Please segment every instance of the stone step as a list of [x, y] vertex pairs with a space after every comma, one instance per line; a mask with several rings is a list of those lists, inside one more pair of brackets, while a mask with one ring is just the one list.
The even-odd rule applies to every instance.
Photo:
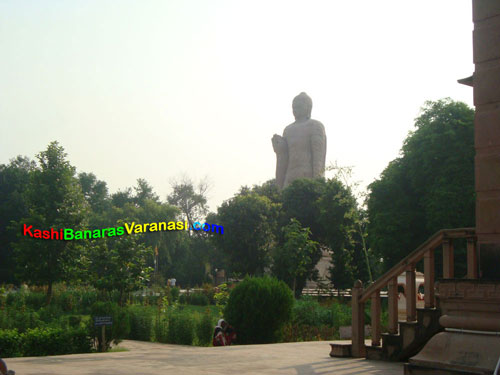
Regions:
[[402, 343], [402, 336], [398, 334], [394, 334], [382, 333], [382, 344], [385, 360], [394, 361], [399, 361], [399, 353], [401, 349]]
[[[439, 324], [440, 311], [436, 309], [417, 309], [417, 316], [418, 320], [414, 322], [409, 322], [399, 321], [399, 334], [394, 334], [382, 333], [382, 347], [373, 347], [368, 340], [365, 341], [366, 359], [397, 361], [406, 360], [417, 353], [433, 335], [442, 330]], [[331, 349], [330, 356], [335, 357], [352, 357], [352, 347], [350, 342], [343, 342], [341, 343], [331, 343]]]
[[330, 344], [331, 348], [330, 355], [332, 357], [352, 357], [352, 353], [351, 350], [352, 344], [342, 343], [332, 343]]
[[400, 322], [399, 325], [401, 340], [401, 352], [408, 348], [412, 346], [418, 335], [420, 326], [420, 322], [414, 321], [416, 322]]
[[399, 321], [399, 334], [382, 334], [383, 350], [383, 354], [386, 360], [397, 361], [405, 361], [410, 357], [416, 354], [425, 344], [431, 337], [443, 329], [439, 324], [440, 311], [437, 309], [422, 308], [417, 310], [417, 321], [413, 322], [409, 322]]
[[379, 347], [368, 345], [370, 346], [365, 346], [366, 352], [366, 359], [373, 360], [384, 360], [385, 358], [382, 347], [378, 346]]

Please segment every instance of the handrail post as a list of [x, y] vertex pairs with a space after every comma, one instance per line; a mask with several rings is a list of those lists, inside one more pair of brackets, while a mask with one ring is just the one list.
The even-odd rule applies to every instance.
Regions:
[[380, 346], [381, 334], [381, 323], [380, 321], [381, 309], [380, 290], [377, 290], [371, 297], [371, 326], [372, 342], [372, 346]]
[[352, 312], [352, 357], [365, 357], [365, 353], [364, 320], [364, 303], [360, 302], [361, 297], [363, 292], [363, 286], [361, 281], [357, 280], [354, 285], [352, 292], [352, 300], [351, 304]]
[[416, 282], [415, 265], [410, 263], [406, 270], [406, 286], [405, 290], [406, 294], [406, 313], [408, 322], [412, 322], [416, 320]]
[[398, 334], [398, 295], [397, 280], [396, 276], [389, 281], [388, 286], [388, 333], [393, 334]]
[[424, 296], [425, 308], [432, 308], [435, 306], [434, 287], [435, 274], [435, 270], [434, 249], [430, 249], [425, 252], [424, 259]]
[[454, 278], [454, 261], [453, 244], [451, 239], [445, 239], [442, 244], [443, 252], [443, 278], [446, 279], [450, 279]]
[[476, 279], [478, 278], [477, 255], [477, 250], [475, 238], [471, 237], [467, 238], [467, 278], [470, 279]]

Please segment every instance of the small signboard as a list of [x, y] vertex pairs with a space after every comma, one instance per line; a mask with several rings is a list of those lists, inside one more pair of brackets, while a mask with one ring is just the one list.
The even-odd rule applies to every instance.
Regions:
[[113, 324], [111, 316], [98, 316], [94, 317], [94, 326], [110, 326]]

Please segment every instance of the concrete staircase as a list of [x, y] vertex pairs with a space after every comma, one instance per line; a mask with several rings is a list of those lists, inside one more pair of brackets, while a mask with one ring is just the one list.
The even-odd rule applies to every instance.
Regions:
[[[382, 346], [365, 345], [366, 358], [372, 360], [399, 361], [404, 361], [418, 353], [429, 339], [437, 333], [443, 330], [439, 323], [440, 311], [435, 308], [423, 308], [417, 310], [417, 321], [413, 322], [399, 322], [399, 334], [393, 334], [386, 333], [382, 334]], [[352, 355], [351, 344], [331, 344], [332, 348], [330, 355], [333, 357], [349, 357]]]
[[443, 330], [439, 323], [440, 311], [435, 308], [425, 308], [421, 309], [417, 309], [417, 321], [413, 322], [399, 322], [399, 334], [382, 333], [382, 347], [370, 346], [366, 346], [366, 358], [376, 360], [405, 361], [412, 356], [418, 353], [428, 340], [437, 333]]

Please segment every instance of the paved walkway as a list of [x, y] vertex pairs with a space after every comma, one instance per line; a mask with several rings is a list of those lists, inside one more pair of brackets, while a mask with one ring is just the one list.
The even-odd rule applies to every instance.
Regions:
[[300, 375], [319, 374], [352, 375], [356, 374], [403, 375], [403, 364], [347, 358], [329, 358], [329, 341], [315, 342], [260, 345], [246, 345], [226, 347], [195, 347], [133, 341], [125, 340], [120, 346], [127, 348], [129, 352], [122, 352], [41, 357], [14, 358], [5, 360], [9, 368], [16, 371], [16, 375], [153, 375], [174, 374], [178, 375], [205, 374], [283, 374]]

